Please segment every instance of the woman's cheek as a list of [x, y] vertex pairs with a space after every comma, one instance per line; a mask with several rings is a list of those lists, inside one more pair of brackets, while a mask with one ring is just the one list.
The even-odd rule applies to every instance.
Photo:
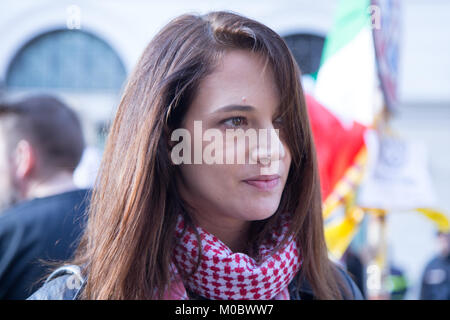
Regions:
[[234, 165], [245, 164], [250, 164], [252, 160], [249, 157], [249, 152], [252, 148], [256, 147], [257, 141], [257, 137], [239, 133], [225, 135], [224, 140], [223, 153], [225, 157], [225, 163]]

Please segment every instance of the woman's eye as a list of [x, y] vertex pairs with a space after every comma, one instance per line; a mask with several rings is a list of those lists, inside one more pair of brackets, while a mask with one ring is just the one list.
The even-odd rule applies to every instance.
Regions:
[[233, 117], [228, 119], [227, 119], [222, 122], [224, 124], [227, 126], [232, 127], [240, 127], [246, 125], [247, 125], [247, 121], [245, 117]]
[[280, 118], [275, 119], [273, 123], [278, 127], [283, 125], [284, 123], [284, 119], [282, 117], [278, 117]]

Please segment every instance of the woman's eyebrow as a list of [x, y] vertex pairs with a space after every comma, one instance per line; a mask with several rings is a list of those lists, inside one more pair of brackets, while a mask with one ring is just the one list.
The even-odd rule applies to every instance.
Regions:
[[255, 110], [256, 108], [252, 106], [244, 105], [228, 105], [223, 107], [222, 107], [212, 112], [213, 113], [226, 112], [239, 111], [250, 112]]

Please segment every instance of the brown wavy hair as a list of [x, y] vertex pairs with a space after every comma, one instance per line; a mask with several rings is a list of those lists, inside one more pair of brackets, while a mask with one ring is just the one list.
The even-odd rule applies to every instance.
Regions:
[[179, 195], [174, 179], [179, 170], [170, 160], [170, 135], [180, 124], [195, 94], [200, 81], [214, 70], [219, 60], [227, 50], [240, 49], [250, 50], [261, 54], [272, 67], [280, 94], [281, 111], [285, 120], [286, 142], [292, 154], [292, 162], [278, 211], [268, 220], [253, 222], [252, 243], [257, 247], [279, 217], [279, 212], [293, 212], [293, 220], [288, 235], [297, 239], [303, 259], [301, 276], [306, 277], [318, 299], [342, 299], [337, 268], [328, 258], [324, 238], [320, 191], [316, 153], [300, 80], [300, 71], [290, 51], [280, 36], [269, 28], [258, 22], [230, 12], [212, 12], [205, 15], [186, 14], [174, 19], [163, 28], [146, 47], [127, 83], [108, 137], [100, 170], [94, 189], [88, 214], [88, 222], [73, 264], [83, 265], [87, 283], [80, 298], [87, 299], [159, 299], [170, 282], [170, 267], [177, 213], [184, 212], [189, 223], [188, 206]]

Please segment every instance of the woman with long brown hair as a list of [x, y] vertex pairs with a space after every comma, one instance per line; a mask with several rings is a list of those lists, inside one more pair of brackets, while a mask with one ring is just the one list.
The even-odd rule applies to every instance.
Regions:
[[[76, 255], [70, 266], [57, 270], [31, 299], [200, 299], [345, 299], [361, 298], [360, 293], [348, 275], [329, 260], [324, 239], [320, 189], [315, 150], [300, 80], [300, 71], [284, 41], [271, 29], [253, 20], [228, 12], [214, 12], [204, 15], [183, 15], [173, 20], [157, 34], [144, 51], [127, 84], [108, 137], [105, 152], [89, 208], [87, 225]], [[258, 134], [271, 131], [270, 147], [261, 139], [256, 143], [250, 143], [252, 130]], [[221, 161], [230, 151], [233, 156], [246, 158], [245, 162]]]

